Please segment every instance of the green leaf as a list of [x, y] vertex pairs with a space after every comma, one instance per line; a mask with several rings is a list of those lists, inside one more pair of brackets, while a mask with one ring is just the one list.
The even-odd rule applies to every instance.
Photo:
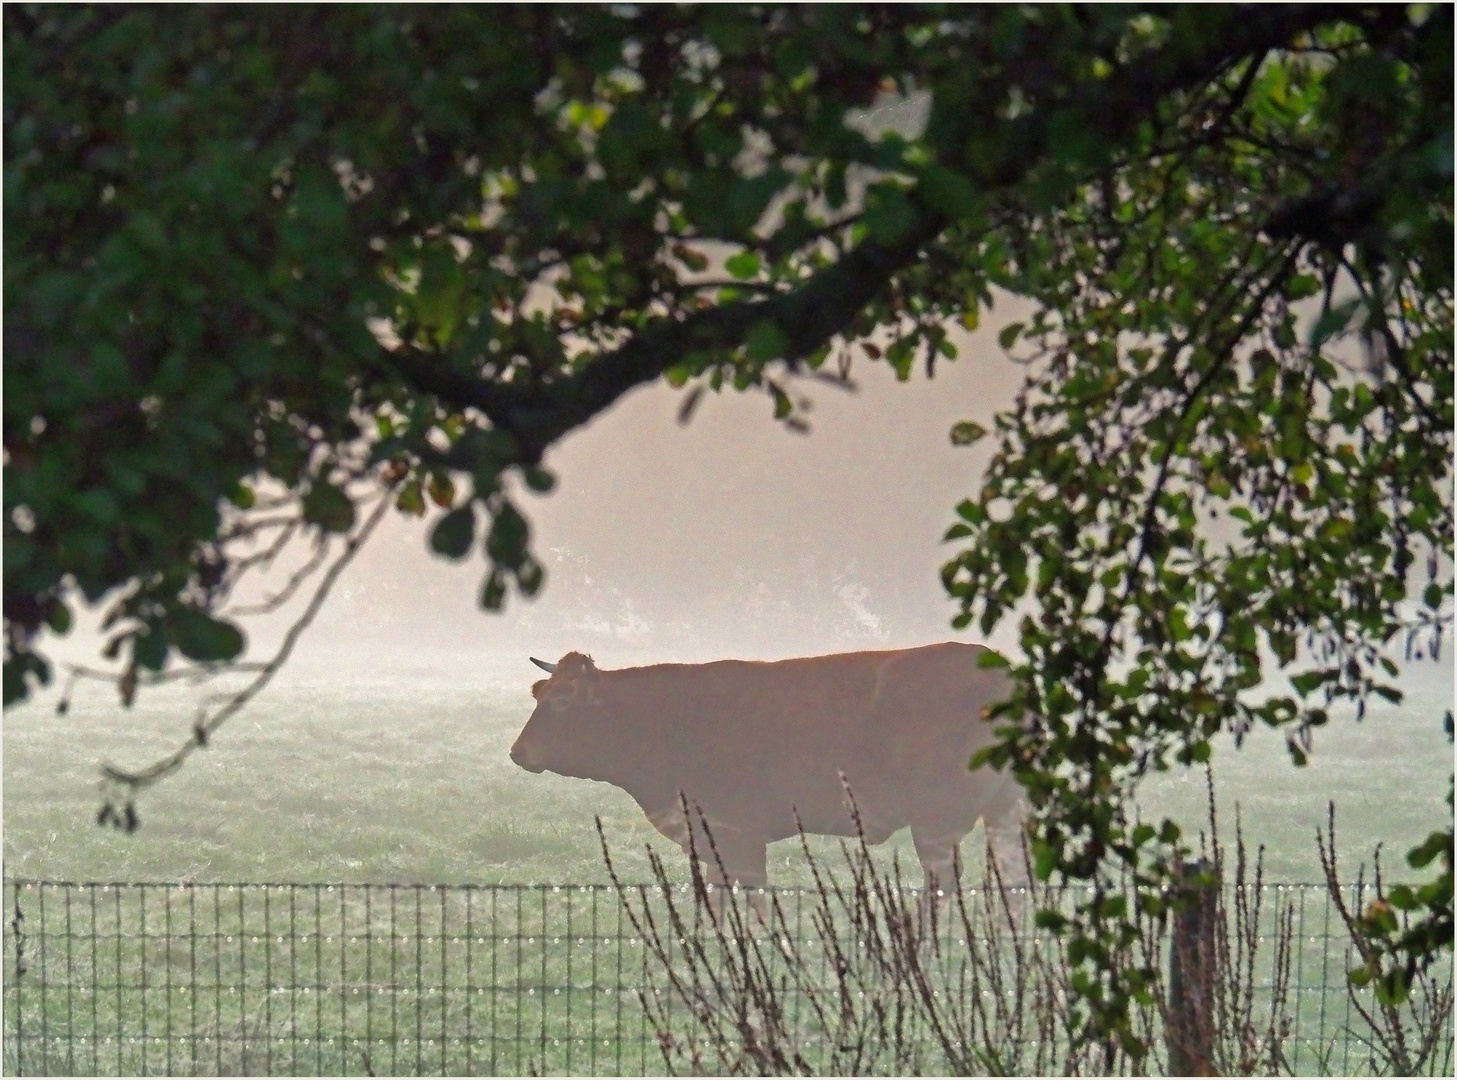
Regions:
[[134, 662], [140, 667], [159, 672], [166, 663], [169, 650], [169, 644], [165, 630], [160, 626], [154, 624], [147, 628], [139, 631], [132, 636], [132, 654]]
[[987, 435], [987, 430], [981, 425], [973, 421], [960, 421], [953, 426], [950, 433], [950, 440], [953, 446], [963, 447], [973, 445]]
[[1049, 880], [1056, 865], [1057, 853], [1052, 847], [1045, 845], [1033, 845], [1037, 848], [1035, 857], [1034, 870], [1037, 879], [1044, 882]]
[[677, 244], [672, 249], [673, 254], [691, 271], [696, 273], [704, 271], [708, 265], [708, 259], [698, 251], [683, 244]]
[[1351, 319], [1352, 315], [1361, 304], [1360, 300], [1354, 299], [1334, 306], [1322, 313], [1313, 326], [1310, 335], [1309, 344], [1312, 349], [1317, 349], [1333, 336], [1345, 330]]
[[986, 746], [977, 751], [970, 760], [968, 768], [972, 771], [979, 769], [991, 762], [996, 755], [997, 747], [993, 746]]
[[62, 601], [58, 599], [52, 602], [46, 617], [46, 623], [53, 632], [59, 635], [66, 635], [71, 628], [73, 620], [70, 608]]
[[1296, 691], [1303, 696], [1309, 694], [1327, 681], [1328, 676], [1326, 672], [1320, 671], [1311, 671], [1296, 675], [1291, 678], [1291, 684]]
[[495, 563], [512, 568], [520, 567], [526, 559], [526, 547], [529, 535], [529, 528], [525, 519], [510, 503], [504, 503], [496, 513], [486, 540], [486, 552]]
[[1417, 909], [1420, 905], [1416, 896], [1410, 886], [1403, 884], [1399, 884], [1392, 887], [1387, 894], [1387, 900], [1391, 905], [1399, 910], [1410, 911]]
[[355, 507], [351, 499], [339, 488], [321, 478], [314, 481], [304, 498], [302, 505], [304, 521], [318, 525], [330, 533], [347, 533], [353, 526], [355, 519]]
[[725, 268], [732, 277], [741, 280], [751, 280], [759, 274], [761, 262], [759, 253], [752, 251], [744, 251], [725, 259]]
[[430, 473], [426, 489], [431, 501], [443, 509], [449, 509], [454, 505], [455, 497], [455, 485], [449, 474], [439, 471]]
[[917, 192], [926, 204], [952, 220], [962, 220], [975, 217], [981, 212], [983, 200], [980, 192], [975, 184], [964, 176], [935, 163], [922, 167], [918, 172]]
[[882, 244], [894, 244], [909, 232], [915, 225], [918, 216], [914, 205], [899, 188], [889, 184], [881, 184], [871, 189], [867, 196], [866, 207], [862, 219], [873, 239]]
[[1035, 915], [1034, 922], [1037, 927], [1047, 930], [1055, 934], [1066, 928], [1068, 924], [1068, 918], [1055, 910], [1047, 909], [1041, 909]]
[[998, 342], [1003, 350], [1010, 349], [1024, 329], [1024, 324], [1020, 322], [1013, 322], [1004, 327], [998, 334]]
[[1010, 667], [1010, 661], [1004, 656], [992, 649], [984, 649], [977, 658], [977, 666], [982, 669], [1006, 669]]
[[523, 477], [528, 488], [535, 492], [544, 494], [552, 491], [555, 487], [556, 479], [551, 472], [539, 466], [528, 466], [523, 471]]
[[498, 569], [493, 569], [488, 575], [482, 589], [480, 603], [483, 609], [490, 611], [498, 611], [502, 609], [506, 594], [506, 584], [504, 574]]
[[885, 357], [888, 364], [895, 370], [898, 381], [905, 381], [909, 378], [911, 371], [911, 366], [915, 358], [916, 339], [913, 335], [900, 338], [892, 343], [886, 350]]
[[750, 328], [745, 338], [745, 347], [748, 358], [757, 363], [763, 363], [783, 357], [788, 347], [788, 337], [780, 327], [771, 321], [764, 320], [756, 323]]
[[401, 511], [416, 517], [424, 515], [426, 509], [421, 482], [417, 479], [411, 479], [401, 489], [396, 499], [395, 506]]
[[1379, 1003], [1385, 1006], [1392, 1007], [1401, 1005], [1409, 997], [1410, 988], [1406, 980], [1404, 972], [1400, 969], [1396, 969], [1385, 974], [1378, 982], [1376, 988], [1376, 996]]
[[4, 704], [8, 706], [13, 703], [24, 700], [29, 695], [29, 678], [33, 675], [41, 685], [48, 685], [51, 679], [51, 672], [49, 663], [34, 653], [24, 653], [16, 656], [5, 658], [3, 666], [3, 684]]
[[790, 416], [793, 412], [793, 404], [787, 393], [779, 386], [771, 382], [768, 387], [775, 404], [774, 414], [775, 420], [781, 420]]
[[224, 662], [233, 660], [243, 652], [245, 645], [244, 633], [234, 624], [194, 608], [184, 607], [170, 613], [166, 624], [169, 637], [183, 655], [189, 659], [200, 662]]
[[537, 595], [545, 581], [545, 569], [532, 558], [528, 557], [514, 571], [518, 586], [523, 595], [529, 597]]
[[974, 525], [981, 525], [987, 521], [986, 509], [978, 503], [968, 499], [958, 504], [956, 511], [959, 516]]
[[463, 559], [473, 543], [475, 531], [475, 511], [472, 503], [467, 503], [448, 512], [435, 524], [430, 536], [431, 549], [446, 558], [456, 560]]
[[1453, 833], [1449, 831], [1434, 831], [1418, 846], [1410, 850], [1407, 856], [1408, 864], [1415, 869], [1421, 869], [1446, 852], [1451, 852], [1453, 845]]

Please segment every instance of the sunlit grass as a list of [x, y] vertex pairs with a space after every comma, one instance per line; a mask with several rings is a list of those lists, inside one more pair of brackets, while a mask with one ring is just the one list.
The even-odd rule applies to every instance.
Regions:
[[[133, 836], [96, 826], [98, 764], [105, 759], [136, 767], [173, 748], [188, 729], [194, 697], [182, 691], [147, 691], [129, 713], [101, 686], [83, 687], [66, 717], [54, 714], [54, 694], [6, 713], [4, 736], [4, 856], [8, 877], [83, 880], [519, 883], [607, 881], [592, 818], [600, 815], [621, 874], [628, 880], [648, 880], [645, 843], [665, 854], [676, 873], [686, 872], [681, 854], [650, 827], [631, 797], [610, 785], [521, 771], [506, 752], [531, 711], [534, 671], [518, 656], [393, 667], [376, 661], [334, 671], [319, 667], [291, 670], [177, 774], [143, 795], [138, 807], [143, 825]], [[1240, 805], [1247, 837], [1265, 845], [1269, 880], [1317, 880], [1314, 836], [1329, 797], [1337, 801], [1342, 855], [1354, 863], [1384, 839], [1388, 868], [1442, 819], [1452, 757], [1439, 720], [1452, 701], [1451, 668], [1421, 668], [1405, 679], [1409, 697], [1400, 707], [1373, 704], [1363, 724], [1339, 715], [1318, 736], [1312, 765], [1299, 771], [1289, 763], [1280, 734], [1257, 731], [1239, 753], [1222, 744], [1215, 760], [1222, 813]], [[1197, 830], [1206, 813], [1202, 773], [1170, 773], [1151, 782], [1144, 804], [1147, 815], [1170, 814]], [[810, 884], [796, 841], [770, 847], [770, 875], [776, 885]], [[914, 872], [915, 856], [905, 830], [876, 851]], [[962, 848], [969, 868], [979, 864], [980, 829]], [[814, 849], [831, 852], [838, 841], [822, 837]]]

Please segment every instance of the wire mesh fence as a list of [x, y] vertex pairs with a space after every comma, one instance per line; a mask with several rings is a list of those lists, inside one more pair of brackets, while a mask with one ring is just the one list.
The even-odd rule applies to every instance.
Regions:
[[[387, 1075], [656, 1074], [665, 1068], [659, 1038], [664, 1015], [686, 1040], [694, 1038], [692, 1015], [675, 1016], [664, 974], [611, 886], [474, 886], [298, 884], [91, 884], [15, 881], [5, 883], [3, 1066], [6, 1074]], [[1354, 960], [1323, 885], [1266, 885], [1259, 940], [1274, 940], [1283, 919], [1294, 919], [1286, 1056], [1297, 1073], [1370, 1073], [1369, 1037], [1352, 1005], [1344, 975]], [[813, 954], [811, 889], [777, 891], [784, 924], [757, 932], [805, 935], [805, 955]], [[658, 886], [632, 886], [628, 898], [640, 911], [663, 910]], [[1450, 1075], [1452, 1056], [1449, 1016], [1445, 1055], [1435, 1055], [1433, 1070]], [[948, 956], [958, 945], [951, 922], [946, 923]], [[1271, 978], [1256, 976], [1256, 991], [1271, 993]], [[943, 1072], [929, 1056], [918, 1071]], [[660, 1007], [644, 1011], [645, 994]]]

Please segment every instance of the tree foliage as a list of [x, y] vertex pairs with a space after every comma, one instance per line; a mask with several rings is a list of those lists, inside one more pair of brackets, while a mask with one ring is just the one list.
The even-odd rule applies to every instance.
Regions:
[[[225, 606], [241, 579], [293, 538], [345, 537], [347, 559], [390, 503], [407, 515], [439, 511], [429, 546], [449, 559], [484, 553], [483, 607], [539, 591], [545, 579], [508, 479], [549, 491], [543, 451], [644, 381], [686, 386], [685, 417], [705, 389], [763, 389], [779, 421], [800, 426], [794, 379], [845, 376], [852, 354], [887, 361], [901, 377], [955, 356], [947, 322], [974, 327], [997, 287], [1033, 299], [1038, 313], [1001, 340], [1029, 363], [1028, 387], [997, 426], [998, 450], [982, 491], [962, 504], [951, 536], [968, 542], [944, 573], [964, 626], [1025, 609], [1017, 694], [992, 764], [1014, 769], [1032, 797], [1038, 872], [1101, 886], [1070, 929], [1093, 1034], [1117, 1039], [1149, 973], [1119, 969], [1110, 959], [1184, 852], [1176, 827], [1131, 821], [1128, 796], [1147, 771], [1207, 758], [1218, 730], [1283, 725], [1298, 759], [1335, 698], [1394, 694], [1387, 648], [1409, 630], [1433, 651], [1450, 616], [1452, 372], [1452, 8], [1445, 6], [970, 7], [931, 5], [166, 9], [6, 6], [5, 31], [5, 701], [51, 678], [42, 639], [66, 631], [77, 599], [103, 604], [123, 700], [182, 657], [205, 667], [237, 661], [246, 641]], [[1423, 616], [1405, 611], [1408, 571], [1429, 559]], [[1293, 695], [1254, 695], [1272, 666], [1292, 673]], [[1451, 946], [1451, 831], [1446, 832], [1446, 945]], [[221, 720], [217, 713], [194, 728], [198, 747]], [[970, 444], [986, 433], [963, 423], [952, 440]]]
[[[1160, 911], [1160, 891], [1186, 853], [1176, 823], [1138, 821], [1129, 798], [1148, 771], [1209, 760], [1215, 734], [1266, 725], [1287, 730], [1291, 756], [1301, 765], [1334, 700], [1401, 699], [1388, 646], [1419, 643], [1436, 655], [1450, 618], [1451, 554], [1452, 290], [1450, 54], [1429, 23], [1418, 29], [1403, 14], [1380, 35], [1327, 26], [1275, 61], [1240, 64], [1199, 93], [1170, 100], [1150, 128], [1147, 146], [1047, 215], [1009, 229], [1009, 282], [1039, 300], [1036, 317], [1002, 335], [1031, 365], [1026, 389], [997, 425], [1000, 444], [979, 495], [963, 503], [950, 535], [971, 545], [944, 569], [947, 586], [985, 630], [1030, 595], [1033, 609], [1022, 618], [1018, 697], [1007, 713], [1037, 716], [1037, 722], [1011, 725], [986, 760], [1015, 770], [1039, 812], [1034, 845], [1038, 868], [1099, 885], [1074, 932], [1098, 1026], [1113, 1027], [1153, 972], [1116, 979], [1105, 961], [1131, 926], [1124, 903]], [[1413, 868], [1430, 864], [1446, 846], [1445, 878], [1404, 899], [1432, 913], [1429, 926], [1406, 934], [1408, 960], [1451, 944], [1451, 829], [1413, 851]], [[1416, 612], [1406, 601], [1419, 560], [1427, 572]], [[1269, 693], [1271, 669], [1288, 678], [1292, 693]], [[1134, 882], [1129, 893], [1114, 887], [1116, 869]]]

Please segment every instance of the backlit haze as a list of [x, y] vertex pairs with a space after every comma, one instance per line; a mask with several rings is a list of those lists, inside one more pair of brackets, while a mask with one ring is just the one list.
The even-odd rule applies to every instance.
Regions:
[[[139, 769], [182, 744], [208, 687], [143, 687], [132, 710], [123, 710], [112, 687], [83, 682], [66, 717], [55, 715], [56, 684], [4, 717], [4, 852], [7, 874], [81, 880], [571, 881], [603, 876], [592, 817], [601, 815], [630, 880], [646, 879], [643, 844], [662, 841], [618, 788], [516, 769], [506, 752], [532, 711], [530, 655], [553, 660], [572, 650], [590, 653], [601, 668], [724, 658], [764, 659], [983, 639], [977, 626], [957, 633], [938, 569], [958, 548], [940, 541], [960, 500], [977, 493], [995, 438], [968, 449], [951, 446], [949, 428], [961, 419], [986, 425], [1012, 401], [1024, 374], [997, 346], [996, 331], [1026, 308], [1004, 300], [975, 334], [956, 334], [961, 357], [899, 385], [886, 365], [855, 359], [855, 394], [804, 378], [790, 392], [813, 400], [808, 436], [775, 423], [766, 394], [707, 393], [687, 427], [676, 422], [683, 395], [660, 382], [639, 389], [548, 453], [559, 486], [550, 496], [519, 494], [548, 582], [534, 602], [511, 596], [504, 614], [485, 613], [476, 603], [485, 567], [478, 548], [459, 564], [430, 555], [426, 535], [439, 510], [420, 521], [391, 514], [342, 577], [280, 676], [178, 773], [142, 796], [143, 828], [133, 836], [95, 827], [97, 766], [104, 760]], [[1316, 880], [1314, 833], [1332, 796], [1342, 808], [1341, 852], [1353, 864], [1383, 840], [1400, 853], [1440, 823], [1452, 760], [1439, 720], [1452, 701], [1453, 665], [1445, 652], [1441, 663], [1406, 665], [1402, 706], [1375, 703], [1363, 725], [1344, 707], [1318, 736], [1310, 768], [1292, 769], [1279, 731], [1254, 731], [1240, 753], [1222, 736], [1215, 769], [1225, 811], [1241, 805], [1253, 841], [1270, 843], [1270, 875], [1281, 880]], [[1206, 809], [1203, 772], [1177, 769], [1146, 784], [1147, 808], [1198, 828]], [[250, 660], [267, 660], [303, 602], [299, 596], [279, 615], [245, 618]], [[102, 667], [93, 611], [69, 637], [43, 642], [52, 659]], [[236, 600], [250, 602], [281, 586], [302, 551]], [[1015, 615], [985, 643], [1015, 653]], [[777, 881], [797, 872], [775, 854]], [[214, 689], [244, 686], [238, 674]]]
[[[637, 390], [553, 449], [545, 461], [559, 481], [550, 496], [520, 495], [532, 529], [533, 549], [547, 569], [547, 585], [535, 601], [512, 596], [503, 615], [483, 612], [476, 603], [485, 565], [478, 550], [457, 564], [430, 555], [426, 538], [435, 514], [422, 521], [391, 515], [342, 578], [296, 655], [305, 666], [370, 657], [370, 664], [436, 658], [443, 668], [483, 653], [556, 658], [572, 649], [591, 653], [601, 666], [723, 657], [770, 658], [862, 648], [892, 648], [974, 635], [949, 629], [954, 610], [937, 573], [954, 549], [940, 541], [959, 500], [976, 491], [993, 439], [973, 448], [952, 447], [948, 431], [957, 420], [975, 419], [990, 428], [994, 411], [1009, 404], [1023, 376], [984, 331], [961, 336], [961, 357], [899, 385], [886, 365], [859, 359], [852, 369], [855, 393], [809, 379], [797, 380], [796, 395], [811, 398], [810, 434], [797, 434], [772, 419], [772, 401], [761, 392], [706, 394], [686, 427], [676, 421], [683, 395], [660, 381]], [[254, 640], [274, 636], [252, 620]]]

